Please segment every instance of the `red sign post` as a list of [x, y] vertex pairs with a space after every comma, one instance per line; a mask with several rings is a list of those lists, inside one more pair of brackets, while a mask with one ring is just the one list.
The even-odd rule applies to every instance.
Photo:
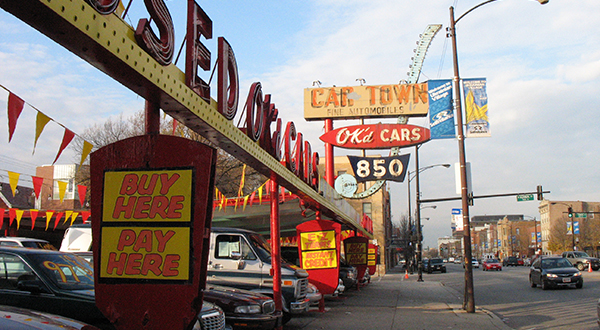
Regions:
[[91, 210], [95, 217], [92, 226], [97, 306], [118, 329], [189, 329], [195, 321], [202, 304], [202, 290], [205, 286], [209, 235], [212, 213], [213, 184], [216, 155], [215, 149], [187, 139], [162, 135], [145, 135], [115, 142], [91, 154], [92, 201]]
[[339, 283], [339, 264], [341, 224], [327, 220], [311, 220], [303, 223], [297, 226], [297, 235], [299, 244], [300, 264], [302, 268], [308, 271], [309, 275], [309, 281], [315, 285], [322, 294], [333, 294]]

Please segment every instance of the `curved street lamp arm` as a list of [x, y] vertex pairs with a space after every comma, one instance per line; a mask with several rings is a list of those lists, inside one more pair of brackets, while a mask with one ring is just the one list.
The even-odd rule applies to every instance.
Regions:
[[458, 23], [462, 18], [472, 11], [486, 4], [497, 1], [498, 0], [487, 0], [473, 7], [463, 14], [457, 19], [454, 22], [454, 24]]

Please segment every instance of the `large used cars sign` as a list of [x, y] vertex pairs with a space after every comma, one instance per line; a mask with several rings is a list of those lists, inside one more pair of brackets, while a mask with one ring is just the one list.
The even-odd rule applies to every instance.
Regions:
[[387, 149], [395, 147], [407, 147], [423, 143], [430, 140], [430, 130], [420, 126], [401, 124], [372, 124], [370, 125], [358, 125], [345, 127], [333, 130], [321, 136], [320, 139], [325, 142], [341, 148], [354, 149]]

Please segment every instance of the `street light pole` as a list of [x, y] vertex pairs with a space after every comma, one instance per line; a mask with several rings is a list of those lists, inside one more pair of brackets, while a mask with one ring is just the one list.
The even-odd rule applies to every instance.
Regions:
[[[454, 75], [453, 79], [455, 94], [455, 104], [457, 120], [459, 151], [460, 176], [461, 180], [461, 199], [462, 203], [464, 235], [463, 238], [465, 250], [465, 290], [463, 308], [469, 313], [475, 313], [473, 278], [471, 260], [472, 256], [469, 214], [469, 202], [467, 182], [466, 160], [463, 127], [463, 121], [461, 104], [460, 81], [455, 25], [467, 14], [479, 7], [498, 0], [487, 0], [471, 8], [457, 19], [454, 18], [454, 7], [450, 6], [450, 26], [448, 30], [448, 35], [452, 40], [453, 59]], [[541, 4], [546, 4], [550, 0], [536, 0]]]
[[[415, 257], [417, 265], [418, 275], [418, 280], [419, 282], [423, 281], [422, 276], [422, 234], [420, 216], [420, 194], [419, 173], [434, 167], [442, 166], [448, 168], [452, 165], [448, 164], [440, 164], [430, 165], [419, 169], [418, 156], [418, 149], [421, 145], [417, 145], [415, 150], [416, 154], [415, 171], [408, 173], [408, 204], [409, 222], [409, 226], [410, 226], [412, 214], [411, 206], [410, 183], [412, 180], [416, 178], [416, 192], [417, 196], [416, 198], [415, 221], [416, 237], [417, 245], [415, 253]], [[411, 178], [411, 173], [413, 175]]]

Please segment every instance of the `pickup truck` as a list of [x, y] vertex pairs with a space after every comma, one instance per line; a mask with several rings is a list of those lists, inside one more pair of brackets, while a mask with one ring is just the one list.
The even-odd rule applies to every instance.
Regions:
[[[271, 274], [271, 259], [270, 246], [261, 235], [255, 232], [241, 229], [212, 227], [211, 232], [207, 278], [207, 282], [211, 284], [231, 287], [258, 292], [273, 297], [273, 278]], [[281, 272], [282, 278], [283, 314], [283, 324], [290, 320], [292, 315], [307, 312], [309, 307], [309, 299], [307, 299], [308, 283], [308, 271], [283, 262]]]
[[600, 269], [600, 259], [591, 257], [587, 253], [580, 251], [566, 251], [562, 253], [562, 257], [567, 258], [573, 265], [575, 267], [580, 271], [589, 268], [591, 263], [592, 270], [596, 270]]

